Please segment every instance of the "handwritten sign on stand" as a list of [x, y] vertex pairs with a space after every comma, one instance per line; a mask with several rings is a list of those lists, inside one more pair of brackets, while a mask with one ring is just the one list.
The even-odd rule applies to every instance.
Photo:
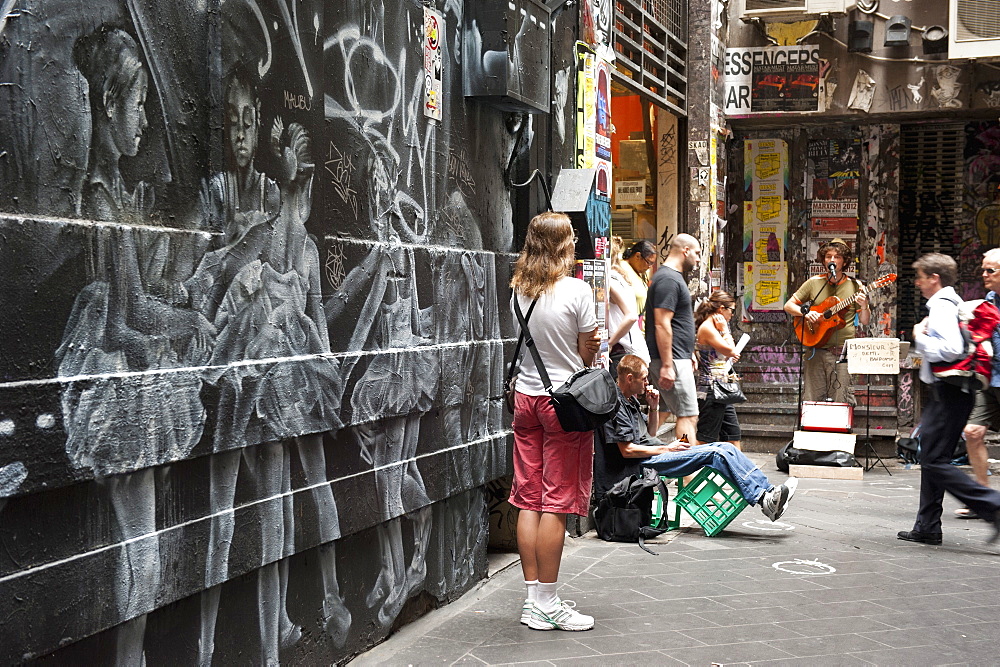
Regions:
[[899, 357], [899, 338], [856, 338], [848, 341], [846, 353], [849, 373], [854, 374], [884, 374], [895, 375], [899, 373], [900, 362]]

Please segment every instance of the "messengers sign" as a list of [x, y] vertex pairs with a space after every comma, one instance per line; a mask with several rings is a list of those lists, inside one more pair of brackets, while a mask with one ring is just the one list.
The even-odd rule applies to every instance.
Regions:
[[819, 45], [802, 45], [781, 47], [744, 47], [727, 49], [724, 68], [725, 80], [723, 109], [726, 115], [743, 115], [776, 112], [806, 112], [819, 110], [820, 72]]

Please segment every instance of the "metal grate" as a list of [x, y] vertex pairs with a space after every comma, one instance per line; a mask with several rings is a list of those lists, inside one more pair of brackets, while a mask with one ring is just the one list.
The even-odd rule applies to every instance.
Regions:
[[643, 0], [643, 8], [655, 19], [666, 27], [668, 31], [677, 36], [687, 36], [687, 0]]
[[911, 264], [921, 255], [931, 252], [938, 252], [955, 257], [959, 256], [962, 239], [956, 235], [963, 213], [963, 155], [965, 140], [964, 123], [901, 126], [900, 244], [899, 291], [898, 321], [900, 329], [907, 332], [924, 317], [923, 300], [913, 283], [915, 274]]
[[689, 0], [615, 0], [614, 47], [617, 55], [614, 79], [625, 87], [659, 105], [670, 109], [681, 115], [686, 115], [687, 12]]
[[957, 41], [964, 41], [982, 39], [993, 39], [1000, 38], [1000, 3], [996, 0], [957, 0], [957, 28], [955, 37]]

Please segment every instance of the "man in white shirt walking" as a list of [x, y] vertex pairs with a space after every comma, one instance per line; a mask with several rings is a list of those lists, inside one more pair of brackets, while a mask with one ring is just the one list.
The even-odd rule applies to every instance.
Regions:
[[993, 525], [993, 533], [988, 542], [993, 543], [1000, 534], [1000, 492], [981, 485], [950, 463], [956, 443], [974, 404], [975, 394], [955, 385], [941, 381], [932, 374], [931, 363], [954, 361], [965, 353], [965, 342], [959, 326], [958, 309], [961, 300], [953, 288], [957, 278], [957, 266], [954, 258], [938, 253], [922, 255], [913, 265], [916, 272], [915, 285], [927, 300], [928, 316], [913, 328], [913, 338], [923, 358], [920, 373], [921, 381], [930, 385], [929, 400], [922, 413], [919, 461], [921, 468], [921, 486], [918, 513], [912, 530], [898, 532], [897, 539], [939, 546], [942, 542], [941, 516], [943, 495], [946, 490]]

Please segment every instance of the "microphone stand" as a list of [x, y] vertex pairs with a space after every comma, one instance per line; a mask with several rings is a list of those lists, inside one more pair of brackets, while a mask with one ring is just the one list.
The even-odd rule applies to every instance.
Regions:
[[799, 306], [802, 314], [799, 336], [800, 351], [796, 416], [796, 431], [800, 430], [801, 426], [801, 413], [803, 385], [803, 374], [805, 346], [803, 341], [806, 322], [806, 315], [810, 312], [812, 301], [808, 301]]

